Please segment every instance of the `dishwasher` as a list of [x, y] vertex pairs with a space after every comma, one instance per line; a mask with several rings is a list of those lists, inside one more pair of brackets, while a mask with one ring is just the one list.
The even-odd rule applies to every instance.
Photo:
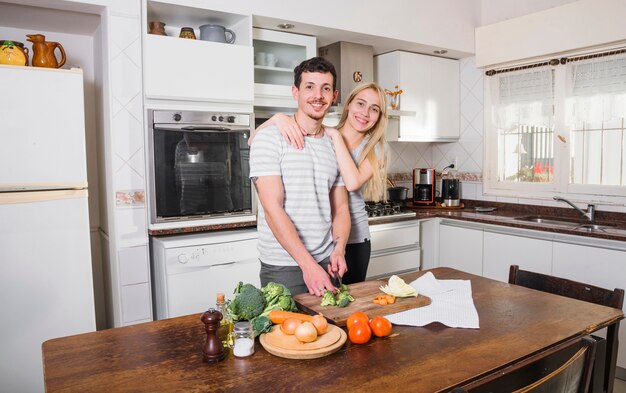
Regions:
[[217, 292], [225, 293], [227, 299], [232, 299], [234, 289], [239, 281], [260, 287], [260, 265], [257, 248], [257, 232], [256, 228], [159, 237], [151, 237], [153, 292], [154, 315], [158, 319], [162, 319], [203, 312], [215, 305]]

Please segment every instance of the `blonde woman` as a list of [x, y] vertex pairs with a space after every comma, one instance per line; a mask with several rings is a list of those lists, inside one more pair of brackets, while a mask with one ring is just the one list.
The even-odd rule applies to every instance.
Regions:
[[[384, 199], [387, 162], [386, 140], [384, 136], [387, 123], [387, 114], [385, 94], [378, 84], [371, 83], [361, 85], [354, 89], [348, 97], [337, 128], [324, 127], [325, 133], [332, 139], [339, 168], [349, 194], [351, 222], [351, 230], [346, 249], [346, 259], [348, 270], [343, 277], [343, 283], [347, 284], [364, 281], [367, 273], [371, 251], [369, 226], [365, 209], [365, 200], [378, 201]], [[255, 133], [272, 124], [278, 127], [284, 138], [295, 147], [303, 148], [306, 131], [301, 128], [294, 118], [278, 113], [259, 127]], [[248, 143], [252, 143], [253, 135]]]

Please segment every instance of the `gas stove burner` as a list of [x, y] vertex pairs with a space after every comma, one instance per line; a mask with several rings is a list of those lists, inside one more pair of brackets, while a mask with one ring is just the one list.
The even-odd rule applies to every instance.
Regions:
[[415, 216], [416, 214], [414, 211], [404, 210], [399, 202], [375, 203], [371, 202], [367, 202], [365, 208], [368, 216], [368, 220], [381, 219], [385, 218], [398, 217], [402, 217]]

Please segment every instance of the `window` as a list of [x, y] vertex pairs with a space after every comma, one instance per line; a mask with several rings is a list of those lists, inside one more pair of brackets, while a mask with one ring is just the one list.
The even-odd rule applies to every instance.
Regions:
[[552, 195], [556, 192], [580, 194], [626, 195], [626, 50], [599, 57], [564, 59], [539, 66], [521, 70], [497, 73], [486, 78], [487, 84], [485, 105], [486, 123], [486, 148], [485, 190], [504, 195], [520, 195], [517, 190], [528, 196]]
[[571, 129], [571, 157], [570, 182], [576, 184], [585, 184], [626, 186], [626, 161], [624, 156], [626, 151], [624, 118], [626, 117], [626, 55], [568, 63], [566, 71], [566, 93], [565, 104], [566, 120], [565, 125]]
[[551, 182], [553, 171], [553, 152], [552, 141], [554, 133], [554, 116], [553, 112], [554, 100], [554, 71], [549, 69], [521, 72], [505, 74], [498, 78], [496, 97], [493, 108], [493, 125], [498, 137], [498, 180], [506, 182]]

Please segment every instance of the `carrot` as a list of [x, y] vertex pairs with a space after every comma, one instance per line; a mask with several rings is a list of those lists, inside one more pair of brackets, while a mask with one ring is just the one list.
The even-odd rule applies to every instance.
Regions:
[[312, 317], [311, 315], [293, 312], [278, 310], [271, 310], [268, 316], [272, 323], [277, 324], [283, 323], [287, 318], [294, 317], [299, 319], [302, 321], [311, 321]]
[[387, 304], [391, 304], [395, 303], [396, 299], [396, 297], [391, 295], [385, 295], [385, 298], [387, 302]]
[[384, 295], [381, 296], [376, 296], [373, 301], [375, 303], [381, 305], [386, 305], [389, 303]]

